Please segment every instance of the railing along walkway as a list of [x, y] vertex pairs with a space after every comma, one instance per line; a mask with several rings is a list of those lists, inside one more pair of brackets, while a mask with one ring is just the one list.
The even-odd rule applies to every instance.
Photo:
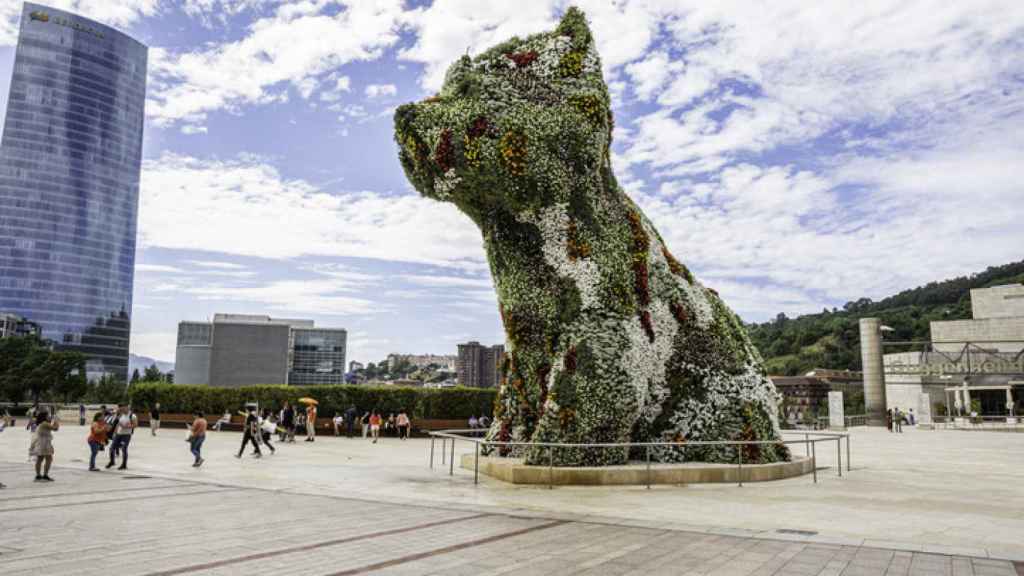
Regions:
[[[823, 442], [836, 442], [837, 470], [838, 476], [842, 478], [842, 440], [846, 440], [846, 458], [847, 472], [851, 470], [850, 434], [844, 433], [807, 431], [793, 432], [783, 430], [783, 434], [803, 436], [803, 439], [785, 439], [770, 441], [703, 441], [620, 443], [571, 443], [495, 441], [471, 435], [481, 435], [487, 432], [483, 429], [463, 429], [431, 432], [430, 467], [434, 469], [434, 459], [436, 440], [442, 439], [441, 454], [442, 466], [447, 463], [449, 467], [449, 475], [454, 475], [455, 441], [463, 441], [473, 443], [475, 448], [474, 459], [474, 485], [479, 482], [479, 459], [482, 446], [520, 448], [547, 448], [549, 488], [553, 488], [554, 449], [559, 448], [626, 448], [643, 447], [645, 451], [647, 478], [647, 489], [651, 487], [651, 447], [670, 447], [681, 448], [699, 446], [804, 445], [805, 449], [805, 456], [811, 460], [812, 466], [813, 483], [818, 483], [817, 473], [816, 444]], [[738, 485], [742, 487], [743, 450], [737, 450]]]

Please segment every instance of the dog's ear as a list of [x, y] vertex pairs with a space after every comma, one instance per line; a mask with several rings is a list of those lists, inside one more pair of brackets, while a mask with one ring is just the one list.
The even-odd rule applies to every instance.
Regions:
[[570, 37], [573, 41], [573, 45], [578, 49], [585, 50], [589, 47], [592, 40], [592, 35], [584, 12], [575, 6], [571, 6], [564, 14], [556, 30], [557, 34]]

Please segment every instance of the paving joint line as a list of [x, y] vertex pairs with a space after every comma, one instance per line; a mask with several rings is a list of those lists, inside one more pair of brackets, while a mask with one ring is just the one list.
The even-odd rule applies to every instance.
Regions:
[[296, 546], [231, 558], [146, 574], [146, 576], [172, 576], [217, 568], [230, 565], [264, 559], [282, 555], [308, 551], [352, 542], [399, 534], [465, 521], [492, 516], [484, 513], [435, 521], [412, 526], [381, 531], [323, 541], [316, 543]]
[[28, 496], [4, 498], [0, 498], [0, 502], [46, 498], [50, 498], [76, 496], [127, 492], [147, 490], [161, 490], [206, 485], [201, 483], [191, 482], [189, 483], [177, 483], [177, 485], [171, 486], [141, 487], [118, 489], [112, 489], [90, 492], [86, 492], [47, 494], [43, 494]]
[[228, 490], [219, 489], [217, 490], [210, 490], [152, 496], [142, 496], [96, 500], [81, 502], [74, 502], [62, 504], [56, 504], [0, 509], [0, 514], [25, 511], [55, 508], [63, 508], [75, 506], [82, 506], [109, 503], [117, 503], [136, 500], [149, 500], [176, 497], [228, 492]]
[[528, 533], [547, 529], [571, 523], [570, 521], [558, 520], [495, 535], [405, 556], [394, 559], [371, 564], [330, 574], [329, 576], [353, 576], [440, 555], [487, 544]]

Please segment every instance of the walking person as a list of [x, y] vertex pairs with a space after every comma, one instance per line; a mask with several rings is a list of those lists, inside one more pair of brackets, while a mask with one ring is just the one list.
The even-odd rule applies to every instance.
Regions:
[[401, 440], [405, 440], [409, 438], [410, 421], [407, 413], [403, 411], [399, 413], [397, 419], [398, 435]]
[[79, 425], [83, 427], [86, 423], [86, 409], [85, 405], [80, 403], [78, 408], [79, 414]]
[[369, 433], [371, 413], [368, 411], [364, 413], [360, 419], [362, 436], [365, 440], [367, 438]]
[[898, 433], [903, 433], [902, 424], [904, 416], [901, 412], [897, 406], [894, 410], [894, 421], [895, 431]]
[[306, 427], [307, 435], [306, 442], [315, 442], [315, 427], [317, 415], [317, 409], [316, 404], [310, 403], [306, 410]]
[[110, 458], [106, 468], [110, 468], [114, 466], [118, 452], [120, 452], [122, 458], [121, 465], [117, 468], [120, 470], [127, 470], [128, 449], [134, 430], [138, 424], [137, 416], [131, 412], [128, 406], [122, 403], [118, 407], [118, 411], [114, 416], [114, 432], [113, 441], [110, 448]]
[[259, 447], [260, 437], [259, 423], [256, 415], [255, 408], [250, 407], [247, 414], [244, 425], [243, 439], [239, 451], [236, 455], [236, 458], [241, 458], [248, 443], [251, 442], [254, 450], [254, 456], [261, 459], [262, 455]]
[[295, 419], [295, 412], [290, 403], [286, 401], [282, 414], [281, 424], [284, 429], [285, 434], [285, 438], [282, 438], [282, 443], [286, 439], [294, 443]]
[[378, 412], [374, 411], [373, 412], [370, 417], [370, 428], [372, 439], [372, 443], [376, 444], [379, 438], [382, 418]]
[[393, 435], [397, 437], [397, 428], [396, 421], [394, 413], [390, 413], [385, 423], [385, 435]]
[[90, 458], [89, 471], [100, 471], [96, 464], [96, 458], [99, 452], [103, 451], [107, 442], [108, 434], [108, 427], [102, 412], [98, 412], [94, 415], [87, 440], [91, 453]]
[[208, 423], [201, 411], [195, 412], [195, 418], [190, 428], [190, 433], [188, 440], [190, 447], [190, 451], [194, 457], [194, 462], [192, 466], [198, 468], [203, 464], [204, 460], [201, 455], [201, 449], [205, 440]]
[[893, 411], [890, 409], [886, 411], [886, 425], [889, 432], [894, 432], [894, 422]]
[[59, 418], [55, 414], [52, 419], [46, 410], [39, 410], [34, 420], [35, 430], [30, 449], [30, 455], [35, 456], [35, 481], [53, 482], [53, 479], [48, 475], [53, 461], [54, 451], [52, 439], [52, 433], [60, 428]]
[[358, 415], [356, 407], [352, 404], [344, 413], [344, 419], [346, 430], [346, 438], [352, 438], [353, 431], [355, 422]]
[[155, 436], [160, 427], [160, 421], [161, 417], [160, 404], [158, 401], [151, 410], [150, 413], [150, 423], [151, 435]]
[[275, 447], [271, 443], [272, 434], [278, 429], [272, 413], [269, 409], [264, 411], [264, 416], [261, 425], [261, 435], [263, 443], [269, 448], [272, 454], [276, 453]]

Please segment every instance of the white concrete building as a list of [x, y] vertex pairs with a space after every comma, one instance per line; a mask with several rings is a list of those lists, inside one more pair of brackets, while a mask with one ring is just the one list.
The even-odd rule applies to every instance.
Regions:
[[918, 406], [918, 398], [922, 392], [930, 394], [932, 405], [950, 406], [955, 410], [958, 404], [967, 414], [975, 406], [984, 415], [1004, 415], [1010, 410], [1019, 415], [1024, 409], [1024, 285], [1017, 284], [971, 290], [972, 320], [934, 321], [930, 323], [931, 344], [922, 350], [884, 354], [887, 408], [899, 407], [904, 411]]

